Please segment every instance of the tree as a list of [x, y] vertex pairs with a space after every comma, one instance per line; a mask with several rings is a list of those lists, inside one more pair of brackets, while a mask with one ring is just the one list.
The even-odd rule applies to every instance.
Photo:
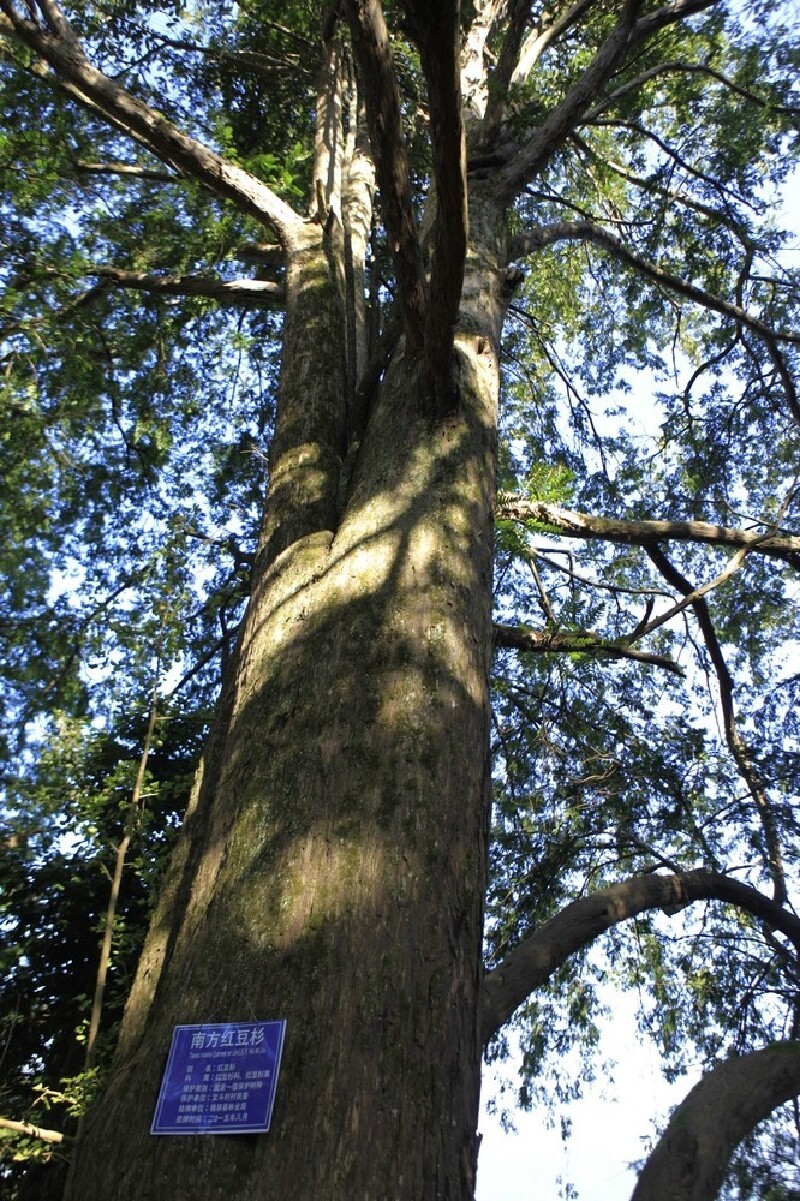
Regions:
[[[346, 1], [331, 5], [257, 3], [184, 16], [147, 7], [0, 3], [8, 117], [4, 156], [21, 170], [7, 198], [12, 243], [3, 334], [9, 413], [7, 644], [17, 726], [57, 707], [91, 713], [79, 664], [100, 609], [107, 618], [118, 596], [147, 613], [148, 564], [198, 538], [234, 554], [218, 631], [195, 656], [201, 677], [214, 649], [226, 659], [216, 716], [139, 962], [105, 1091], [86, 1121], [69, 1187], [72, 1197], [186, 1197], [202, 1189], [235, 1196], [466, 1198], [473, 1193], [482, 1047], [554, 971], [550, 1029], [538, 1000], [521, 1013], [533, 1072], [564, 1025], [591, 1038], [591, 990], [576, 952], [628, 917], [712, 899], [701, 930], [673, 949], [654, 923], [639, 922], [635, 960], [618, 932], [621, 968], [648, 976], [668, 1052], [682, 1022], [712, 1056], [767, 1043], [796, 1012], [798, 925], [790, 903], [796, 754], [795, 676], [776, 675], [780, 652], [797, 635], [787, 615], [796, 568], [797, 282], [765, 213], [790, 168], [799, 105], [791, 81], [797, 39], [772, 6], [729, 7], [720, 0], [559, 4]], [[289, 1022], [273, 1134], [259, 1139], [154, 1139], [148, 1129], [174, 1024], [274, 1016]], [[632, 369], [656, 372], [668, 358], [654, 454], [622, 423], [599, 422], [594, 403], [629, 386]], [[264, 516], [251, 563], [211, 519], [229, 484], [247, 497], [266, 465]], [[250, 358], [244, 387], [258, 400], [253, 429], [231, 429], [212, 349]], [[682, 640], [717, 697], [719, 744], [677, 685]], [[42, 604], [53, 568], [70, 569], [103, 582], [101, 605]], [[207, 440], [215, 434], [249, 460], [250, 478], [231, 484], [236, 462], [218, 463], [204, 501]], [[172, 649], [184, 678], [196, 679], [189, 637]], [[245, 566], [250, 599], [235, 638], [230, 635]], [[682, 1019], [669, 990], [685, 980], [693, 1003]], [[114, 646], [132, 646], [134, 622], [117, 619]], [[274, 411], [267, 350], [280, 339]], [[489, 663], [494, 642], [498, 665], [492, 728]], [[47, 650], [34, 662], [25, 643], [33, 629]], [[255, 264], [255, 278], [234, 276], [231, 259]], [[494, 534], [499, 619], [492, 623]], [[233, 336], [223, 309], [245, 313]]]

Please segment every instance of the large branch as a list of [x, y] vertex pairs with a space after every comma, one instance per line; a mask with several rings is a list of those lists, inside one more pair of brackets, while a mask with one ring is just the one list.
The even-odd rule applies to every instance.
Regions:
[[204, 185], [216, 194], [234, 203], [238, 209], [273, 227], [287, 248], [296, 245], [303, 224], [301, 218], [263, 182], [245, 170], [231, 163], [179, 129], [163, 115], [140, 99], [130, 94], [92, 65], [85, 55], [64, 14], [49, 0], [45, 6], [47, 28], [21, 16], [10, 0], [0, 0], [0, 33], [25, 44], [51, 69], [63, 90], [92, 112], [143, 145], [161, 160]]
[[0, 1117], [0, 1128], [20, 1135], [26, 1138], [31, 1138], [50, 1143], [72, 1142], [72, 1140], [59, 1131], [40, 1127], [24, 1122]]
[[736, 906], [785, 935], [800, 954], [800, 919], [753, 888], [722, 874], [702, 869], [696, 869], [679, 875], [648, 874], [634, 877], [571, 903], [512, 950], [504, 961], [486, 976], [483, 984], [481, 1031], [484, 1044], [508, 1021], [517, 1007], [536, 989], [544, 985], [552, 974], [570, 956], [613, 926], [642, 912], [659, 908], [672, 915], [690, 903], [701, 900], [715, 900]]
[[348, 0], [346, 10], [364, 94], [364, 99], [381, 200], [382, 216], [388, 234], [403, 310], [407, 348], [412, 353], [419, 352], [424, 344], [425, 296], [422, 257], [412, 200], [405, 144], [402, 128], [400, 98], [387, 29], [379, 0]]
[[736, 1146], [779, 1105], [800, 1094], [800, 1041], [775, 1042], [762, 1050], [718, 1063], [691, 1091], [672, 1116], [666, 1131], [649, 1157], [636, 1185], [631, 1201], [710, 1201], [717, 1197]]
[[[75, 295], [64, 305], [43, 315], [28, 318], [0, 326], [0, 334], [5, 335], [35, 329], [48, 321], [65, 319], [77, 311], [87, 308], [112, 288], [144, 292], [149, 294], [182, 297], [192, 296], [212, 299], [222, 305], [243, 306], [247, 308], [277, 308], [285, 302], [285, 289], [283, 285], [270, 281], [243, 279], [226, 281], [212, 275], [158, 275], [107, 267], [96, 267], [90, 273], [99, 279], [97, 283]], [[53, 268], [52, 274], [56, 276], [60, 273]]]
[[800, 424], [800, 399], [793, 379], [780, 348], [781, 342], [800, 346], [800, 335], [791, 331], [776, 331], [738, 305], [715, 295], [665, 270], [636, 254], [620, 240], [600, 226], [588, 221], [565, 221], [527, 232], [516, 239], [512, 248], [512, 256], [517, 257], [562, 241], [582, 241], [599, 245], [619, 260], [659, 286], [686, 298], [733, 321], [757, 334], [765, 344], [782, 384], [791, 411], [796, 421]]
[[574, 511], [557, 506], [502, 493], [498, 499], [498, 517], [522, 522], [531, 521], [544, 526], [559, 536], [584, 540], [595, 539], [647, 547], [658, 542], [672, 541], [701, 543], [737, 550], [743, 549], [783, 560], [800, 569], [800, 536], [743, 530], [700, 521], [615, 519]]
[[227, 304], [276, 307], [285, 301], [285, 289], [283, 285], [275, 282], [241, 278], [227, 281], [212, 275], [166, 275], [150, 274], [107, 267], [98, 267], [92, 272], [108, 286], [160, 295], [205, 297]]
[[73, 170], [79, 174], [136, 178], [152, 182], [167, 183], [173, 183], [180, 182], [180, 177], [172, 173], [122, 161], [92, 162], [72, 158], [71, 163]]

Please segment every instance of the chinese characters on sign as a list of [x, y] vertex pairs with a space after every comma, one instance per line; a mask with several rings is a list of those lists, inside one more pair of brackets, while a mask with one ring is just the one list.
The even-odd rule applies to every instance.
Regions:
[[177, 1026], [173, 1038], [151, 1129], [151, 1134], [203, 1134], [258, 1133], [269, 1130], [286, 1025], [284, 1021]]

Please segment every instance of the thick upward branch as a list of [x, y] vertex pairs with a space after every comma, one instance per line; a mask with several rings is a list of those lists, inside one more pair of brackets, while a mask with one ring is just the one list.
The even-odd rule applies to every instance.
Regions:
[[425, 332], [425, 356], [438, 414], [452, 410], [455, 400], [452, 377], [453, 340], [464, 276], [468, 228], [465, 133], [462, 109], [460, 73], [460, 5], [457, 0], [406, 0], [406, 8], [420, 55], [428, 87], [436, 208], [430, 281], [430, 293]]
[[511, 1016], [516, 1008], [536, 989], [544, 985], [554, 971], [570, 956], [613, 926], [647, 910], [660, 909], [671, 915], [694, 901], [714, 900], [733, 905], [784, 934], [800, 953], [800, 919], [753, 888], [722, 874], [701, 868], [677, 875], [648, 874], [635, 877], [573, 902], [512, 950], [504, 961], [486, 976], [483, 987], [482, 1036], [485, 1044]]
[[540, 172], [557, 151], [588, 108], [596, 99], [599, 90], [613, 75], [625, 59], [642, 0], [626, 0], [619, 18], [612, 31], [600, 47], [593, 61], [567, 92], [566, 96], [550, 113], [509, 163], [497, 173], [496, 184], [498, 200], [509, 204], [533, 177]]
[[497, 83], [502, 83], [507, 72], [510, 84], [520, 84], [526, 80], [546, 49], [551, 46], [580, 20], [587, 11], [598, 4], [598, 0], [578, 0], [558, 14], [545, 12], [538, 26], [525, 38], [513, 63], [503, 72], [503, 55], [506, 50], [505, 43], [502, 49], [496, 74]]

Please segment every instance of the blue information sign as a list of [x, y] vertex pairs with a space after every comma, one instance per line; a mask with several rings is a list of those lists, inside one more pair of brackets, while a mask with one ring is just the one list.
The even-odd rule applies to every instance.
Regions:
[[286, 1025], [284, 1021], [177, 1026], [174, 1030], [172, 1043], [151, 1129], [152, 1135], [260, 1133], [269, 1130]]

